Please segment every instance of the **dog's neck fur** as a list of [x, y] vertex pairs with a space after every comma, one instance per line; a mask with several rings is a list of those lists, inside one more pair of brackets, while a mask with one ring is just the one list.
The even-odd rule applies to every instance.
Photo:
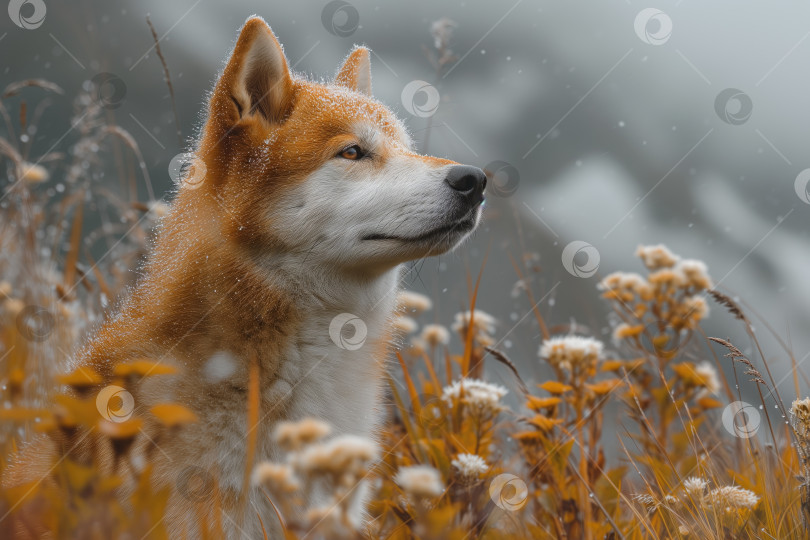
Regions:
[[[268, 256], [261, 261], [259, 268], [272, 290], [283, 289], [292, 298], [296, 298], [297, 325], [281, 355], [277, 378], [262, 391], [269, 402], [280, 400], [289, 404], [286, 414], [293, 419], [312, 417], [323, 419], [332, 425], [337, 433], [352, 433], [369, 436], [379, 417], [378, 405], [385, 358], [391, 337], [390, 324], [394, 310], [399, 278], [398, 267], [373, 275], [360, 276], [305, 262], [304, 257], [284, 258]], [[353, 314], [365, 325], [366, 332], [362, 346], [353, 350], [341, 345], [332, 323], [340, 314]]]

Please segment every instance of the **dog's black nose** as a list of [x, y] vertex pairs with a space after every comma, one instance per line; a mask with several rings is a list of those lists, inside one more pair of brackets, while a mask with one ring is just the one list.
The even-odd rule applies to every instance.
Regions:
[[482, 201], [487, 182], [487, 178], [484, 172], [480, 168], [464, 165], [456, 165], [450, 169], [445, 180], [450, 187], [464, 195], [472, 204], [476, 204]]

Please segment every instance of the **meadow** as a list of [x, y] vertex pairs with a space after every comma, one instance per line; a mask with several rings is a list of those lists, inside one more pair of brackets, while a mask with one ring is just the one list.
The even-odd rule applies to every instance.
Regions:
[[[545, 294], [529, 257], [513, 252], [515, 279], [542, 340], [532, 363], [553, 376], [534, 385], [501, 345], [508, 326], [478, 301], [480, 278], [487, 266], [467, 269], [468, 308], [443, 324], [427, 323], [434, 299], [403, 290], [395, 320], [397, 339], [389, 357], [383, 423], [376, 440], [331, 433], [331, 427], [315, 418], [279, 425], [274, 435], [286, 458], [277, 462], [255, 462], [246, 455], [245, 482], [272, 501], [273, 515], [255, 515], [260, 524], [280, 522], [287, 538], [485, 539], [806, 538], [810, 513], [810, 399], [798, 394], [802, 376], [794, 369], [792, 395], [781, 395], [747, 311], [714, 283], [707, 265], [659, 245], [639, 246], [635, 266], [599, 280], [600, 312], [613, 333], [610, 340], [586, 334], [566, 321], [548, 320], [536, 301]], [[134, 414], [129, 391], [148, 377], [183, 376], [147, 357], [115, 367], [115, 384], [102, 387], [100, 376], [89, 369], [65, 370], [71, 354], [131, 286], [167, 203], [153, 196], [140, 200], [139, 185], [151, 186], [146, 165], [133, 135], [111, 122], [91, 83], [74, 100], [72, 121], [76, 135], [68, 151], [32, 156], [29, 132], [47, 117], [48, 96], [65, 92], [50, 81], [35, 79], [9, 84], [0, 97], [0, 112], [8, 134], [0, 142], [7, 179], [0, 207], [0, 538], [169, 538], [164, 518], [168, 497], [183, 496], [198, 507], [201, 531], [187, 533], [186, 538], [222, 538], [230, 525], [217, 510], [221, 500], [216, 471], [195, 468], [179, 471], [172, 483], [153, 477], [149, 462], [131, 453], [145, 421], [160, 423], [164, 441], [200, 419], [181, 403], [168, 402]], [[16, 486], [8, 479], [26, 443], [35, 437], [55, 446], [58, 457], [43, 478]], [[139, 473], [128, 479], [99, 467], [92, 455], [78, 461], [70, 453], [79, 433], [98, 433], [119, 463], [127, 462]], [[746, 356], [741, 345], [704, 332], [700, 324], [710, 316], [732, 318], [746, 331], [756, 354]], [[361, 481], [370, 487], [367, 523], [349, 520], [348, 503]], [[326, 482], [333, 490], [327, 505], [308, 507], [310, 493]], [[486, 380], [489, 366], [511, 373], [509, 387]], [[431, 60], [439, 73], [449, 57], [439, 45]], [[760, 401], [745, 403], [741, 388], [756, 387]], [[249, 396], [244, 405], [246, 418], [253, 418], [257, 405]], [[138, 487], [125, 498], [119, 489], [126, 479]], [[785, 345], [782, 360], [795, 367], [795, 357]], [[151, 451], [160, 452], [161, 439], [151, 441]], [[733, 366], [733, 379], [724, 377], [724, 366]], [[114, 173], [100, 156], [112, 156]], [[606, 409], [618, 410], [618, 418], [606, 418]]]

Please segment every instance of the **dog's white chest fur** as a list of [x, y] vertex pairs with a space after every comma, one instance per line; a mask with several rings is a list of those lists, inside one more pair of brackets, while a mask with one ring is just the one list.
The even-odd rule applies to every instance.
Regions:
[[386, 280], [385, 285], [363, 293], [360, 297], [344, 303], [342, 307], [330, 306], [323, 309], [314, 309], [307, 317], [295, 342], [287, 349], [278, 381], [264, 392], [266, 397], [273, 397], [290, 389], [288, 415], [293, 421], [311, 416], [330, 423], [335, 433], [369, 436], [379, 416], [379, 397], [385, 341], [389, 339], [387, 330], [394, 307], [396, 288], [396, 280]]
[[[386, 350], [390, 337], [389, 326], [395, 308], [399, 271], [395, 269], [372, 281], [361, 284], [341, 283], [331, 279], [313, 291], [311, 302], [301, 306], [302, 322], [284, 349], [273, 377], [260, 387], [262, 408], [259, 419], [265, 439], [258, 441], [257, 460], [283, 460], [283, 456], [272, 439], [272, 422], [315, 418], [330, 424], [333, 433], [371, 437], [380, 417], [380, 403]], [[234, 451], [233, 445], [223, 445], [216, 460], [227, 477], [220, 479], [227, 486], [240, 486], [244, 469], [244, 447]], [[246, 407], [244, 401], [236, 406], [224, 406], [217, 424], [232, 426], [235, 435], [238, 426], [245, 426]], [[246, 373], [242, 371], [233, 375], [244, 382]]]

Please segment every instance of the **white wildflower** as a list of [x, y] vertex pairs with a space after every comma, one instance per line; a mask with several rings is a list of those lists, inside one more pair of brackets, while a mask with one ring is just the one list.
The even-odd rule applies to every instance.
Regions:
[[402, 335], [406, 335], [410, 334], [414, 332], [418, 329], [418, 324], [413, 318], [405, 316], [400, 315], [394, 317], [393, 324], [392, 324], [394, 331]]
[[161, 200], [155, 200], [148, 203], [148, 217], [154, 221], [157, 221], [163, 218], [168, 212], [170, 207], [167, 203]]
[[638, 296], [641, 300], [648, 300], [652, 294], [652, 289], [647, 280], [637, 273], [619, 272], [614, 272], [605, 277], [597, 286], [598, 289], [603, 290], [615, 291], [621, 294], [622, 300], [631, 301], [634, 295]]
[[699, 477], [689, 477], [683, 481], [683, 487], [685, 492], [690, 496], [699, 500], [701, 499], [708, 484], [705, 480]]
[[679, 257], [671, 252], [667, 247], [662, 244], [657, 245], [643, 246], [637, 246], [636, 256], [640, 257], [647, 268], [651, 270], [657, 270], [663, 268], [669, 268], [675, 265], [678, 261]]
[[282, 422], [277, 425], [274, 431], [274, 440], [286, 449], [297, 449], [303, 446], [317, 441], [328, 435], [331, 431], [331, 427], [324, 422], [313, 418], [306, 418], [297, 422]]
[[289, 465], [269, 462], [262, 462], [255, 467], [252, 474], [252, 481], [253, 485], [263, 485], [275, 493], [291, 493], [300, 489], [300, 484], [293, 471]]
[[450, 334], [446, 327], [436, 324], [430, 324], [423, 327], [421, 334], [421, 338], [424, 343], [431, 347], [435, 347], [448, 344], [450, 340]]
[[682, 304], [688, 319], [695, 320], [695, 321], [703, 319], [707, 317], [709, 313], [709, 306], [703, 298], [695, 296], [685, 298]]
[[492, 384], [476, 379], [463, 378], [456, 381], [452, 384], [444, 388], [442, 398], [450, 405], [459, 400], [464, 404], [471, 408], [476, 412], [482, 414], [494, 414], [500, 411], [505, 407], [499, 402], [508, 392], [504, 387]]
[[456, 458], [451, 461], [452, 466], [457, 469], [461, 477], [467, 481], [478, 479], [480, 475], [484, 474], [489, 468], [485, 460], [476, 454], [463, 453], [457, 455]]
[[395, 476], [394, 480], [403, 490], [407, 494], [419, 499], [436, 497], [442, 494], [444, 490], [444, 486], [439, 471], [432, 467], [423, 465], [414, 465], [416, 466], [401, 467]]
[[[472, 329], [475, 340], [482, 346], [487, 346], [494, 343], [493, 335], [495, 331], [496, 318], [480, 310], [474, 310], [472, 317]], [[465, 340], [470, 326], [471, 311], [456, 313], [452, 329], [460, 335]]]
[[573, 336], [559, 336], [544, 340], [539, 351], [539, 356], [545, 359], [553, 366], [570, 371], [575, 368], [591, 367], [595, 365], [601, 357], [603, 349], [603, 343], [593, 337]]
[[709, 275], [706, 264], [701, 261], [692, 259], [684, 260], [677, 264], [676, 268], [685, 276], [687, 284], [699, 290], [708, 289], [712, 287], [712, 281]]
[[413, 291], [403, 290], [399, 292], [397, 299], [397, 304], [401, 312], [406, 313], [416, 313], [416, 314], [432, 309], [432, 300], [427, 296]]
[[660, 505], [665, 506], [669, 508], [673, 508], [678, 506], [681, 504], [681, 500], [677, 497], [672, 495], [665, 495]]
[[700, 377], [703, 380], [705, 389], [709, 394], [716, 394], [720, 389], [720, 384], [717, 370], [711, 362], [704, 361], [696, 365], [695, 371]]
[[759, 497], [752, 491], [736, 486], [724, 486], [711, 491], [708, 496], [708, 501], [714, 506], [718, 508], [724, 509], [728, 512], [738, 508], [746, 508], [751, 509], [758, 503]]
[[310, 475], [330, 475], [341, 479], [344, 484], [350, 484], [357, 478], [365, 474], [370, 463], [378, 459], [379, 449], [376, 443], [369, 439], [353, 435], [342, 435], [326, 442], [306, 447], [297, 457], [296, 462], [300, 469]]

